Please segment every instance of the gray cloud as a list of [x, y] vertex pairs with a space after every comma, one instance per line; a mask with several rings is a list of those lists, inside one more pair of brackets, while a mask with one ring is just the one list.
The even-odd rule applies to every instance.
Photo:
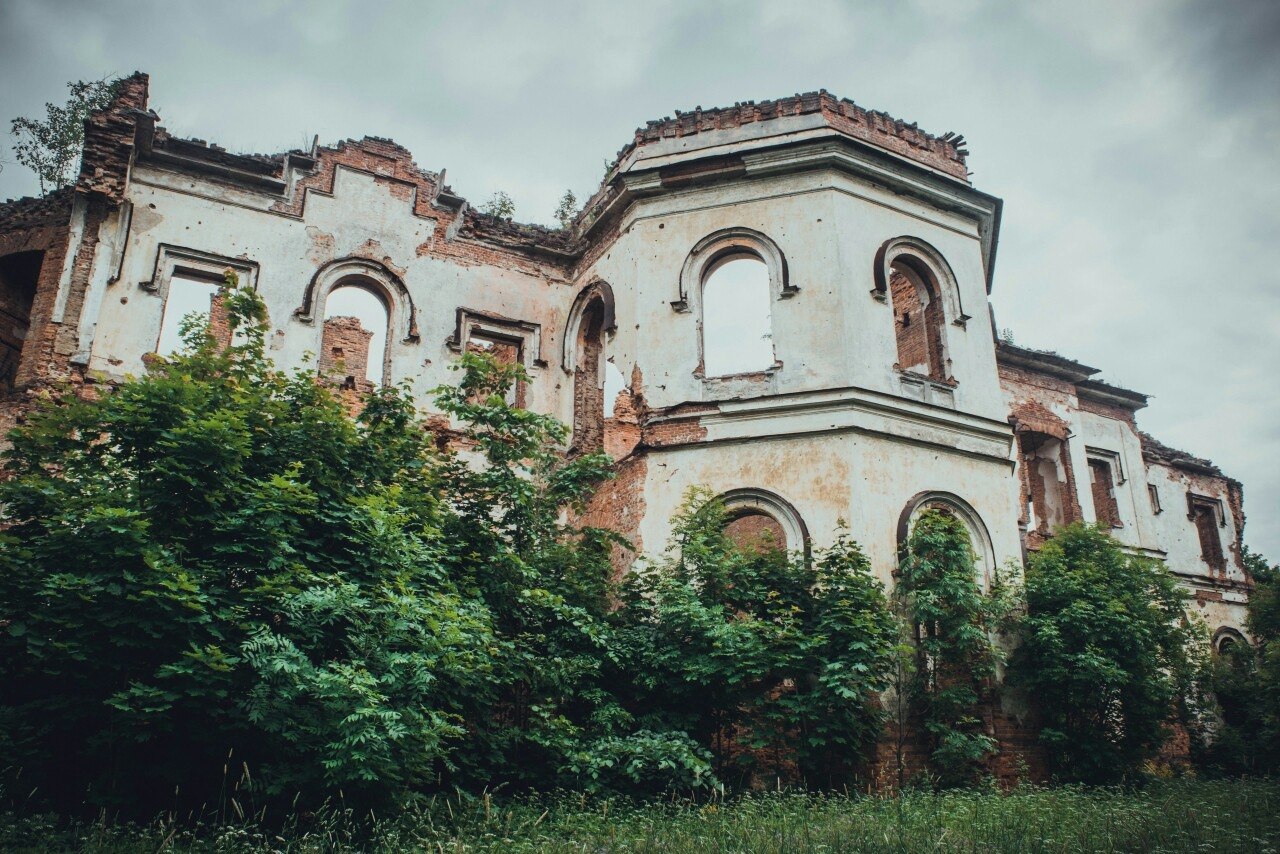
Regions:
[[[64, 81], [142, 69], [153, 74], [153, 105], [171, 129], [245, 151], [269, 151], [366, 134], [390, 136], [411, 149], [425, 168], [447, 168], [454, 188], [478, 202], [499, 188], [512, 194], [524, 219], [547, 222], [565, 187], [585, 196], [638, 124], [681, 110], [824, 88], [939, 132], [956, 129], [969, 137], [976, 185], [1005, 199], [1006, 209], [994, 296], [998, 320], [1027, 345], [1054, 349], [1105, 369], [1107, 378], [1156, 396], [1140, 423], [1170, 443], [1212, 458], [1246, 483], [1247, 542], [1280, 558], [1280, 402], [1274, 394], [1280, 355], [1280, 4], [1267, 0], [1118, 3], [1102, 0], [1058, 4], [989, 0], [781, 4], [775, 2], [327, 3], [72, 2], [65, 0], [10, 0], [0, 6], [0, 116], [30, 115], [63, 96]], [[34, 191], [34, 179], [11, 162], [0, 175], [0, 198]]]

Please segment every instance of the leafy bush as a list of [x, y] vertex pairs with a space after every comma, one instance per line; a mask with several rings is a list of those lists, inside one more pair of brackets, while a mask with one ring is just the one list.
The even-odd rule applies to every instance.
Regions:
[[736, 780], [788, 774], [791, 767], [812, 784], [846, 783], [853, 768], [881, 732], [883, 717], [874, 696], [886, 687], [898, 631], [881, 587], [859, 547], [844, 536], [812, 558], [775, 549], [738, 548], [725, 531], [726, 509], [706, 491], [693, 490], [675, 518], [672, 540], [663, 563], [633, 576], [623, 617], [627, 622], [628, 668], [639, 683], [636, 718], [650, 727], [686, 732], [716, 755], [718, 770]]
[[1188, 595], [1162, 563], [1127, 553], [1102, 528], [1079, 523], [1063, 528], [1029, 560], [1026, 575], [1027, 612], [1022, 640], [1014, 661], [1015, 678], [1036, 702], [1044, 727], [1040, 736], [1049, 748], [1056, 774], [1067, 781], [1106, 782], [1127, 778], [1163, 744], [1179, 704], [1189, 690], [1196, 663], [1196, 650], [1205, 644], [1201, 632], [1186, 619], [1184, 608]]
[[981, 588], [969, 533], [961, 521], [946, 511], [929, 509], [922, 512], [911, 529], [896, 591], [901, 610], [916, 630], [918, 657], [907, 686], [914, 704], [921, 712], [931, 745], [930, 760], [942, 786], [972, 783], [984, 772], [986, 760], [998, 750], [997, 742], [986, 730], [979, 703], [991, 699], [992, 682], [1000, 657], [994, 634], [1013, 607], [1013, 599], [998, 581], [988, 593]]
[[553, 450], [564, 429], [553, 420], [507, 406], [502, 394], [517, 374], [474, 355], [464, 358], [462, 385], [440, 391], [443, 409], [455, 416], [485, 464], [475, 466], [436, 448], [403, 388], [377, 390], [355, 420], [313, 373], [281, 374], [264, 358], [264, 306], [229, 275], [225, 298], [236, 338], [222, 349], [198, 317], [186, 322], [187, 349], [112, 392], [88, 399], [69, 392], [48, 401], [16, 434], [0, 496], [9, 526], [0, 545], [0, 677], [8, 687], [0, 701], [0, 749], [25, 782], [54, 804], [117, 804], [145, 810], [166, 802], [211, 805], [238, 788], [240, 798], [303, 795], [315, 800], [340, 789], [353, 802], [399, 800], [414, 791], [499, 777], [553, 785], [566, 758], [606, 731], [594, 727], [588, 696], [606, 644], [609, 535], [561, 525], [561, 509], [580, 500], [605, 473], [605, 459], [593, 456], [563, 464]]
[[1245, 547], [1243, 556], [1245, 564], [1256, 584], [1249, 601], [1248, 627], [1252, 643], [1232, 643], [1211, 660], [1205, 686], [1213, 705], [1207, 741], [1197, 758], [1206, 768], [1223, 773], [1276, 774], [1280, 769], [1280, 566], [1271, 565], [1261, 556]]
[[604, 737], [584, 745], [580, 752], [570, 757], [564, 769], [571, 777], [574, 788], [590, 792], [611, 791], [624, 791], [637, 796], [672, 791], [687, 793], [707, 788], [715, 782], [711, 754], [683, 733], [641, 730], [628, 735]]
[[354, 796], [397, 796], [418, 779], [437, 776], [464, 736], [472, 698], [483, 692], [495, 640], [491, 614], [464, 596], [442, 556], [440, 533], [446, 517], [433, 445], [412, 423], [412, 404], [400, 389], [381, 389], [355, 421], [313, 375], [276, 373], [263, 356], [263, 303], [229, 274], [226, 301], [236, 341], [222, 349], [197, 319], [186, 323], [187, 351], [154, 363], [147, 375], [93, 399], [65, 394], [41, 408], [16, 432], [0, 494], [9, 527], [0, 548], [0, 605], [6, 629], [0, 636], [5, 757], [54, 801], [147, 805], [174, 798], [197, 804], [216, 800], [227, 776], [255, 781], [262, 793], [344, 788]]

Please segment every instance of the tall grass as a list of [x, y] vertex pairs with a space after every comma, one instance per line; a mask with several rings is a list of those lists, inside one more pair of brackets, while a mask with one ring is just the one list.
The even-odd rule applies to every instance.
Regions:
[[45, 815], [0, 814], [0, 850], [18, 852], [70, 851], [93, 852], [308, 852], [353, 851], [396, 852], [660, 852], [664, 854], [732, 852], [1059, 852], [1280, 852], [1280, 782], [1171, 780], [1154, 782], [1142, 789], [1026, 788], [1004, 795], [986, 792], [909, 793], [900, 798], [778, 793], [699, 803], [679, 801], [641, 803], [568, 794], [497, 802], [489, 796], [437, 798], [395, 816], [357, 816], [338, 808], [291, 816], [282, 828], [269, 830], [255, 820], [185, 825], [163, 818], [148, 826], [115, 824], [104, 817], [95, 823], [65, 824]]

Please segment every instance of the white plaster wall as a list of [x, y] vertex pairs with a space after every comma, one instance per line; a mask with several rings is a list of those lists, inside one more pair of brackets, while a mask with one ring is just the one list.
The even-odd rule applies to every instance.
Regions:
[[1230, 547], [1240, 534], [1230, 511], [1226, 490], [1215, 485], [1212, 479], [1191, 475], [1178, 469], [1162, 465], [1151, 465], [1146, 471], [1148, 482], [1157, 486], [1163, 511], [1152, 516], [1153, 527], [1170, 566], [1174, 571], [1189, 575], [1209, 576], [1212, 568], [1202, 559], [1199, 537], [1194, 521], [1188, 518], [1187, 493], [1191, 492], [1219, 499], [1223, 506], [1226, 525], [1218, 528], [1227, 567], [1227, 579], [1235, 581], [1243, 581], [1243, 573]]
[[[964, 309], [971, 316], [966, 329], [948, 323], [945, 333], [954, 376], [959, 380], [956, 396], [957, 409], [1003, 420], [976, 224], [907, 200], [832, 171], [821, 171], [674, 192], [639, 202], [625, 219], [617, 243], [578, 280], [584, 284], [596, 275], [610, 282], [618, 299], [619, 333], [611, 347], [625, 375], [637, 359], [643, 371], [649, 405], [661, 408], [683, 402], [854, 385], [899, 395], [891, 308], [872, 297], [874, 253], [886, 240], [903, 235], [918, 236], [935, 246], [948, 260], [959, 282]], [[722, 391], [697, 377], [700, 303], [695, 287], [688, 293], [691, 312], [674, 312], [670, 303], [679, 298], [679, 273], [694, 244], [710, 233], [736, 226], [754, 229], [772, 237], [787, 258], [791, 285], [800, 288], [794, 296], [771, 303], [775, 354], [783, 366], [771, 381]]]
[[313, 276], [326, 262], [355, 254], [376, 258], [401, 275], [416, 304], [420, 341], [405, 341], [403, 328], [390, 332], [390, 382], [409, 380], [420, 405], [429, 405], [429, 389], [457, 378], [448, 368], [457, 356], [444, 345], [455, 329], [456, 308], [462, 306], [542, 324], [542, 353], [548, 368], [531, 368], [530, 408], [557, 412], [563, 375], [558, 366], [559, 333], [574, 292], [554, 272], [526, 263], [522, 269], [453, 263], [417, 253], [419, 247], [435, 237], [436, 221], [414, 215], [411, 200], [394, 196], [386, 186], [367, 174], [339, 166], [332, 196], [310, 192], [302, 219], [266, 212], [261, 203], [250, 206], [243, 190], [224, 193], [221, 187], [143, 168], [137, 169], [129, 190], [135, 213], [121, 279], [106, 290], [94, 343], [91, 368], [115, 376], [143, 371], [142, 356], [156, 347], [163, 310], [161, 296], [138, 286], [152, 277], [160, 244], [169, 244], [259, 263], [258, 288], [270, 315], [269, 353], [281, 368], [306, 365], [306, 354], [319, 352], [323, 318], [307, 324], [294, 315]]
[[771, 437], [745, 442], [726, 442], [651, 453], [645, 491], [646, 513], [641, 530], [645, 550], [651, 557], [662, 553], [670, 535], [670, 521], [690, 486], [703, 486], [718, 494], [744, 486], [772, 491], [791, 503], [804, 521], [815, 549], [831, 545], [842, 522], [861, 545], [883, 583], [890, 588], [897, 559], [897, 528], [900, 515], [911, 499], [921, 492], [938, 491], [954, 494], [972, 506], [987, 527], [999, 569], [1021, 561], [1021, 545], [1017, 528], [1016, 487], [1012, 490], [1009, 464], [942, 451], [933, 451], [886, 439], [851, 433]]

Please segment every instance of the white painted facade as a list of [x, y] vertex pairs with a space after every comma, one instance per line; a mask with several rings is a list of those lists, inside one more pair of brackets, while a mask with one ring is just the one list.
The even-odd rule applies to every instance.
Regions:
[[[256, 162], [169, 138], [151, 122], [134, 120], [128, 174], [93, 236], [72, 229], [73, 247], [91, 236], [97, 241], [76, 318], [59, 314], [77, 285], [68, 260], [51, 324], [76, 324], [76, 365], [92, 380], [113, 381], [145, 370], [144, 357], [156, 349], [168, 290], [183, 270], [214, 276], [229, 266], [251, 282], [266, 302], [270, 319], [269, 354], [283, 369], [310, 366], [322, 345], [325, 296], [332, 287], [357, 281], [385, 298], [390, 314], [384, 382], [407, 382], [424, 414], [433, 414], [430, 389], [454, 381], [452, 366], [471, 329], [514, 336], [531, 378], [524, 405], [575, 423], [575, 304], [583, 290], [606, 283], [614, 304], [603, 350], [642, 399], [638, 445], [621, 464], [643, 462], [632, 499], [644, 511], [631, 533], [649, 555], [662, 551], [672, 516], [688, 488], [765, 491], [794, 509], [813, 546], [827, 545], [843, 527], [861, 543], [886, 585], [892, 583], [904, 513], [920, 495], [955, 501], [970, 521], [986, 573], [1022, 564], [1028, 544], [1028, 508], [1021, 484], [1017, 408], [1031, 400], [1062, 425], [1081, 519], [1098, 518], [1090, 487], [1089, 454], [1104, 452], [1116, 463], [1117, 540], [1136, 551], [1164, 559], [1199, 595], [1195, 609], [1211, 626], [1241, 631], [1249, 583], [1241, 565], [1239, 485], [1211, 469], [1146, 452], [1131, 417], [1146, 399], [1130, 391], [1097, 389], [1088, 369], [1057, 357], [996, 345], [988, 305], [1001, 203], [907, 146], [925, 138], [911, 127], [853, 134], [820, 110], [637, 142], [619, 161], [568, 233], [559, 234], [480, 218], [433, 173], [418, 171], [404, 151], [377, 139]], [[773, 368], [732, 378], [703, 376], [700, 245], [712, 256], [722, 244], [755, 254], [770, 268]], [[894, 257], [912, 257], [936, 279], [945, 380], [899, 370], [894, 308], [882, 282]], [[1189, 491], [1220, 502], [1225, 570], [1205, 565], [1186, 497]], [[927, 137], [928, 147], [954, 152], [956, 144]], [[1003, 375], [1011, 359], [1021, 372], [1016, 380]], [[1162, 506], [1157, 513], [1147, 487], [1156, 486]], [[1111, 404], [1084, 406], [1081, 396]]]

